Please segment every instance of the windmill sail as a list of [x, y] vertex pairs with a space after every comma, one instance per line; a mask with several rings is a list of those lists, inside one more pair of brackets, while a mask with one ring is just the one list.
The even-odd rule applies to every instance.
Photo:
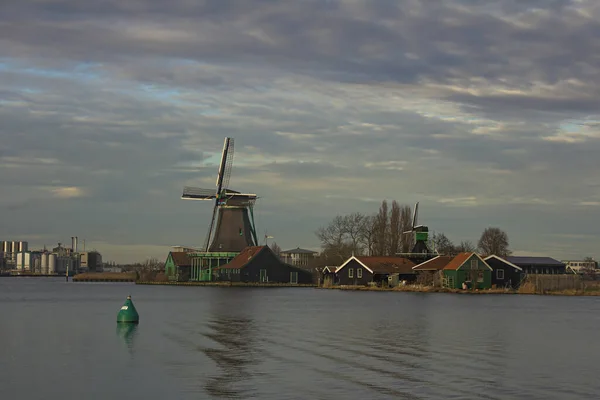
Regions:
[[225, 138], [216, 181], [216, 190], [198, 188], [194, 187], [184, 187], [182, 199], [201, 200], [215, 200], [208, 231], [205, 237], [204, 250], [214, 252], [237, 252], [248, 246], [256, 245], [257, 241], [252, 210], [257, 197], [255, 194], [242, 193], [228, 189], [233, 164], [234, 148], [234, 140], [230, 138]]

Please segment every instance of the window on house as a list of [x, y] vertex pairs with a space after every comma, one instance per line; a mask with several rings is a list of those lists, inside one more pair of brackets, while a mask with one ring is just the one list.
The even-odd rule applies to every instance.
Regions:
[[471, 258], [471, 269], [477, 269], [477, 259], [473, 258], [472, 260]]
[[504, 278], [504, 271], [503, 269], [500, 269], [496, 270], [496, 278], [499, 280], [503, 280]]
[[348, 276], [349, 278], [353, 278], [354, 276], [354, 270], [353, 268], [349, 268], [348, 272]]
[[362, 278], [362, 268], [357, 268], [357, 278]]
[[481, 271], [478, 273], [477, 282], [480, 283], [484, 282], [484, 275], [483, 271]]

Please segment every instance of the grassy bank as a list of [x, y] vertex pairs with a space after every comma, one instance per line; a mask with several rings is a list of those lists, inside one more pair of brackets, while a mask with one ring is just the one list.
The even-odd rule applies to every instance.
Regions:
[[89, 273], [84, 273], [76, 275], [72, 278], [73, 282], [133, 282], [137, 279], [137, 275], [135, 272], [125, 273], [101, 272], [94, 273], [93, 271]]
[[136, 284], [143, 285], [160, 285], [183, 286], [202, 286], [225, 287], [259, 287], [263, 288], [274, 287], [316, 287], [316, 285], [308, 284], [300, 284], [278, 283], [255, 283], [233, 282], [184, 282], [162, 281], [137, 281]]
[[389, 287], [361, 286], [339, 286], [319, 287], [323, 289], [348, 290], [353, 291], [371, 291], [394, 292], [404, 292], [427, 293], [449, 293], [472, 294], [517, 294], [518, 292], [514, 290], [500, 289], [478, 290], [463, 290], [429, 286], [408, 285], [406, 286], [400, 286], [391, 288]]
[[394, 292], [436, 293], [472, 294], [511, 294], [534, 295], [576, 296], [600, 296], [600, 285], [595, 284], [586, 286], [585, 289], [576, 290], [571, 289], [548, 291], [541, 292], [529, 287], [523, 287], [518, 290], [510, 289], [502, 289], [472, 290], [452, 289], [439, 287], [411, 285], [391, 288], [381, 287], [355, 286], [341, 286], [319, 287], [321, 289], [347, 290], [354, 291], [371, 291]]

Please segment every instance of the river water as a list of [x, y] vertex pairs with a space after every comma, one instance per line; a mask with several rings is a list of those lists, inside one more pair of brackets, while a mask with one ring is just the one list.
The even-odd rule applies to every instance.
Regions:
[[[600, 399], [600, 297], [564, 297], [428, 294], [341, 291], [306, 288], [228, 288], [149, 286], [111, 283], [66, 283], [63, 279], [41, 278], [0, 278], [0, 399], [14, 399], [402, 399]], [[115, 316], [129, 293], [141, 317], [139, 326], [118, 328]]]

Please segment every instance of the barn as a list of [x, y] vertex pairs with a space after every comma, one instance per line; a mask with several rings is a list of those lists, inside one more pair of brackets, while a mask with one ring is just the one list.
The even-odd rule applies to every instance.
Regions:
[[254, 283], [279, 283], [302, 284], [313, 284], [313, 276], [310, 271], [285, 263], [267, 246], [251, 246], [244, 249], [241, 253], [228, 263], [213, 270], [216, 281], [224, 281]]

